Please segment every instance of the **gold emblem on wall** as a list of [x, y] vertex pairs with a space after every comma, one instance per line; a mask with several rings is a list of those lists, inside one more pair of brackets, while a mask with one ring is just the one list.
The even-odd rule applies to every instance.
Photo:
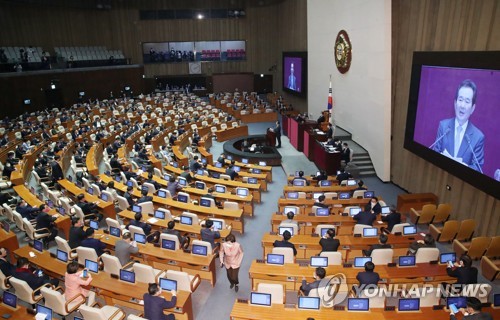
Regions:
[[335, 62], [338, 70], [342, 74], [346, 73], [349, 69], [351, 64], [352, 56], [352, 47], [347, 33], [345, 30], [341, 30], [338, 34], [335, 42], [334, 53]]

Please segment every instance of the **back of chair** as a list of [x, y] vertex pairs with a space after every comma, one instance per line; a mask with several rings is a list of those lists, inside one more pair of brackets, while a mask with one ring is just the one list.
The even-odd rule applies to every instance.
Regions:
[[24, 231], [24, 228], [23, 219], [21, 215], [21, 214], [16, 211], [14, 211], [13, 214], [14, 221], [19, 230]]
[[142, 186], [147, 188], [148, 189], [148, 193], [151, 194], [157, 193], [156, 192], [156, 188], [155, 187], [152, 183], [144, 182]]
[[272, 249], [272, 253], [275, 254], [279, 254], [284, 255], [284, 263], [294, 263], [295, 261], [294, 252], [293, 254], [293, 249], [288, 247], [276, 247]]
[[293, 231], [292, 236], [295, 235], [297, 235], [299, 233], [298, 228], [298, 224], [293, 222], [281, 222], [279, 226], [280, 227], [292, 228]]
[[239, 206], [237, 202], [227, 201], [225, 201], [223, 205], [223, 208], [226, 210], [238, 210], [239, 208]]
[[125, 198], [121, 196], [117, 196], [117, 200], [119, 209], [123, 211], [123, 210], [127, 210], [129, 208], [129, 204], [126, 198]]
[[392, 228], [391, 234], [400, 233], [402, 234], [405, 226], [410, 226], [410, 223], [401, 223], [399, 224], [394, 225], [393, 230]]
[[386, 299], [385, 295], [382, 295], [375, 292], [380, 292], [380, 288], [369, 288], [371, 289], [366, 289], [362, 290], [359, 297], [362, 298], [369, 298], [369, 305], [370, 309], [373, 308], [384, 308], [385, 306], [385, 299]]
[[26, 281], [18, 279], [14, 277], [12, 277], [8, 280], [14, 289], [16, 294], [19, 299], [26, 302], [30, 304], [35, 304], [36, 302], [33, 298], [32, 293], [33, 295], [33, 291]]
[[342, 263], [342, 256], [341, 252], [328, 252], [324, 251], [326, 252], [321, 252], [320, 255], [322, 257], [327, 257], [328, 259], [328, 265], [341, 265]]
[[152, 283], [156, 282], [156, 274], [152, 266], [144, 264], [138, 263], [134, 263], [133, 266], [133, 270], [135, 274], [135, 278], [137, 282], [146, 283]]
[[45, 306], [51, 309], [56, 313], [64, 316], [68, 314], [68, 313], [65, 309], [65, 302], [66, 302], [64, 298], [60, 292], [46, 287], [42, 287], [40, 291], [45, 301]]
[[439, 259], [439, 255], [440, 253], [438, 248], [419, 248], [415, 256], [416, 256], [416, 263], [428, 263], [431, 261], [435, 261]]
[[203, 246], [207, 247], [207, 254], [210, 255], [212, 254], [213, 249], [211, 243], [206, 241], [198, 240], [194, 240], [190, 243], [192, 243], [192, 245], [196, 245]]
[[85, 320], [89, 319], [94, 320], [109, 320], [101, 309], [87, 306], [85, 305], [81, 305], [83, 306], [80, 306], [79, 310]]
[[356, 199], [357, 198], [363, 198], [364, 196], [364, 194], [365, 190], [357, 190], [355, 191], [354, 192], [352, 198]]
[[80, 246], [76, 248], [76, 250], [78, 257], [78, 263], [83, 266], [85, 266], [85, 260], [87, 259], [96, 262], [98, 261], [98, 257], [96, 252], [95, 249], [91, 248], [83, 247]]
[[446, 221], [450, 216], [452, 208], [450, 204], [443, 203], [438, 205], [435, 216], [433, 222], [434, 224], [438, 223], [442, 223]]
[[57, 245], [57, 249], [58, 249], [67, 253], [68, 255], [69, 258], [70, 256], [71, 249], [66, 239], [56, 236], [55, 239]]
[[160, 239], [159, 242], [161, 246], [161, 244], [163, 239], [167, 240], [174, 241], [175, 245], [175, 250], [179, 250], [180, 248], [180, 243], [178, 238], [176, 235], [163, 233], [160, 235]]
[[152, 201], [146, 201], [148, 202], [144, 202], [137, 204], [141, 207], [141, 211], [143, 215], [150, 214], [154, 213], [154, 206]]
[[485, 254], [488, 258], [495, 258], [500, 257], [500, 236], [494, 236], [496, 237], [492, 237], [492, 239], [488, 248]]
[[284, 292], [283, 285], [279, 284], [258, 283], [257, 292], [271, 294], [271, 303], [274, 304], [283, 304], [284, 302]]
[[467, 253], [472, 259], [478, 259], [482, 257], [485, 253], [490, 245], [491, 241], [491, 237], [476, 237], [472, 239], [472, 240]]
[[455, 239], [461, 241], [467, 241], [471, 239], [474, 233], [475, 227], [476, 224], [474, 219], [467, 219], [462, 221], [459, 230]]
[[436, 205], [432, 204], [427, 204], [422, 207], [422, 211], [420, 212], [420, 216], [418, 220], [418, 224], [427, 224], [431, 223], [435, 215], [436, 211]]
[[188, 273], [181, 271], [171, 270], [167, 270], [166, 275], [167, 279], [174, 280], [177, 282], [177, 290], [191, 292], [191, 283], [190, 278]]
[[372, 262], [376, 265], [386, 265], [393, 262], [393, 257], [394, 253], [393, 249], [385, 248], [383, 249], [374, 249], [371, 253]]
[[103, 271], [109, 274], [119, 275], [120, 274], [120, 270], [122, 266], [118, 258], [115, 256], [110, 255], [106, 253], [105, 253], [100, 256], [100, 257], [104, 267]]
[[129, 232], [130, 231], [132, 238], [133, 240], [134, 238], [136, 233], [139, 234], [145, 234], [144, 230], [141, 228], [136, 226], [130, 225], [128, 228]]
[[353, 234], [363, 234], [363, 229], [368, 228], [372, 228], [372, 226], [368, 225], [360, 224], [356, 224], [354, 227]]
[[456, 220], [449, 220], [445, 222], [440, 234], [439, 235], [435, 240], [439, 241], [440, 242], [446, 242], [451, 241], [456, 237], [459, 227], [459, 222]]

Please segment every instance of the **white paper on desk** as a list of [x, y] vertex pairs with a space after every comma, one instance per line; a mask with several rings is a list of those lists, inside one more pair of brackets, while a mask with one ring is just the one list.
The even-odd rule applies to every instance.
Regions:
[[33, 252], [30, 251], [29, 254], [30, 257], [32, 258], [36, 256]]
[[153, 224], [159, 221], [158, 220], [158, 219], [153, 217], [151, 219], [150, 217], [147, 221], [149, 222], [147, 223]]
[[377, 221], [378, 224], [383, 224], [385, 222], [381, 221]]
[[35, 316], [35, 320], [45, 320], [47, 317], [47, 315], [43, 313], [37, 313]]

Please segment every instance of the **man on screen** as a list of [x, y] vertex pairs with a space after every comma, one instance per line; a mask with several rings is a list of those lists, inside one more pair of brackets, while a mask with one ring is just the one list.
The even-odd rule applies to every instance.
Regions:
[[288, 78], [288, 85], [287, 87], [292, 90], [296, 91], [297, 90], [296, 85], [296, 78], [294, 74], [294, 65], [295, 64], [291, 63], [290, 68], [290, 74]]
[[477, 88], [475, 83], [470, 80], [464, 80], [458, 87], [454, 103], [455, 118], [442, 120], [439, 125], [436, 139], [431, 148], [436, 151], [456, 161], [468, 166], [473, 169], [482, 173], [482, 167], [484, 164], [484, 134], [468, 120], [475, 109], [475, 104], [477, 96]]

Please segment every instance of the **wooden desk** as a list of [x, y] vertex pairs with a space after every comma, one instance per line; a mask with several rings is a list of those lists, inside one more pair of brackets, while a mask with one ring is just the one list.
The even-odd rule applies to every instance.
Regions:
[[[245, 215], [253, 216], [254, 209], [253, 206], [253, 197], [251, 194], [246, 197], [241, 197], [237, 195], [233, 194], [229, 192], [223, 193], [219, 193], [214, 191], [212, 194], [216, 199], [222, 202], [229, 201], [233, 202], [237, 202]], [[203, 190], [191, 187], [184, 187], [183, 192], [189, 193], [192, 198], [199, 200], [200, 198], [208, 193], [207, 189]]]
[[424, 204], [438, 204], [438, 198], [435, 194], [431, 193], [415, 193], [413, 194], [402, 194], [398, 195], [397, 202], [397, 211], [403, 213], [409, 213], [411, 208], [413, 208], [416, 210], [421, 210]]
[[[318, 183], [318, 181], [314, 180], [312, 176], [308, 175], [309, 176], [304, 175], [303, 178], [305, 178], [309, 183], [313, 185]], [[327, 180], [332, 182], [333, 185], [339, 185], [339, 182], [336, 180], [336, 176], [329, 176], [328, 175]], [[295, 175], [289, 175], [287, 178], [288, 183], [291, 184], [292, 184], [293, 179], [296, 178]]]
[[242, 122], [246, 123], [265, 122], [274, 122], [279, 119], [278, 118], [277, 113], [275, 112], [268, 113], [263, 112], [259, 113], [255, 113], [243, 114], [245, 115], [240, 114], [239, 117], [240, 118]]
[[96, 155], [100, 153], [102, 159], [103, 147], [101, 144], [93, 144], [87, 154], [86, 161], [86, 166], [89, 173], [95, 176], [99, 174], [98, 165], [99, 162], [97, 160]]
[[218, 142], [221, 142], [229, 140], [240, 137], [248, 136], [248, 126], [244, 125], [233, 128], [229, 128], [225, 130], [219, 130], [215, 132], [216, 137]]
[[[335, 199], [325, 199], [324, 203], [330, 207], [330, 212], [336, 214], [341, 214], [346, 206], [359, 206], [363, 209], [370, 199], [361, 199], [351, 198], [343, 200]], [[280, 198], [278, 201], [279, 212], [283, 212], [285, 206], [298, 206], [301, 214], [308, 214], [312, 212], [312, 207], [317, 200], [311, 199], [303, 199], [305, 198], [294, 199]]]
[[0, 230], [0, 247], [2, 247], [6, 248], [10, 256], [10, 259], [13, 264], [15, 264], [16, 260], [14, 255], [14, 251], [18, 249], [19, 245], [17, 237], [15, 233], [11, 231], [7, 232], [6, 233], [4, 229]]
[[[112, 305], [116, 304], [143, 311], [143, 305], [129, 301], [133, 298], [138, 299], [143, 299], [143, 294], [147, 292], [148, 284], [137, 282], [134, 284], [129, 284], [112, 278], [109, 274], [99, 271], [99, 274], [92, 274], [92, 280], [91, 285], [99, 296], [103, 297], [107, 305]], [[17, 256], [26, 258], [33, 264], [47, 271], [46, 273], [60, 279], [65, 275], [67, 264], [59, 261], [51, 257], [49, 251], [44, 251], [41, 253], [34, 251], [30, 246], [26, 246], [15, 251]], [[176, 313], [176, 319], [193, 319], [193, 315], [191, 293], [184, 291], [178, 291], [177, 304], [174, 308], [166, 310]], [[171, 294], [165, 291], [161, 294], [168, 299], [171, 299]], [[29, 256], [29, 252], [34, 252], [36, 256], [32, 258]]]
[[0, 313], [1, 315], [5, 315], [7, 314], [11, 316], [7, 319], [14, 320], [19, 320], [34, 319], [34, 315], [27, 312], [27, 308], [19, 304], [19, 299], [17, 305], [17, 310], [12, 309], [6, 306], [2, 303], [0, 303]]
[[331, 186], [326, 187], [312, 186], [302, 186], [304, 187], [296, 186], [286, 186], [283, 188], [283, 192], [285, 197], [288, 192], [300, 192], [313, 193], [336, 192], [351, 192], [351, 193], [358, 187], [356, 186], [347, 186], [333, 185]]
[[[257, 178], [262, 190], [267, 192], [267, 185], [266, 174], [255, 174], [248, 172], [240, 170], [240, 172], [238, 172], [238, 177], [236, 181], [242, 181], [242, 177], [250, 177]], [[207, 170], [217, 172], [223, 174], [225, 174], [226, 170], [226, 168], [218, 168], [216, 167], [211, 165], [207, 165]]]
[[314, 161], [318, 168], [326, 171], [328, 175], [334, 175], [340, 169], [341, 161], [341, 152], [328, 152], [320, 143], [316, 141], [310, 146], [314, 154]]

